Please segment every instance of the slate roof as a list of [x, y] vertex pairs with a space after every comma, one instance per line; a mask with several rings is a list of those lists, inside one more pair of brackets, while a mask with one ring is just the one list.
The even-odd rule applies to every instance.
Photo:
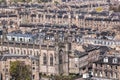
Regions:
[[[110, 56], [103, 56], [102, 58], [95, 62], [93, 63], [102, 64], [115, 65], [120, 65], [120, 57]], [[115, 58], [119, 61], [117, 63], [113, 63], [113, 59], [115, 59]], [[108, 58], [108, 62], [104, 62], [104, 58], [108, 57], [106, 58]]]
[[31, 55], [25, 55], [13, 54], [3, 54], [5, 55], [0, 55], [0, 61], [6, 61], [7, 59], [16, 58], [21, 58], [26, 59], [24, 58], [37, 59], [38, 61], [38, 58]]

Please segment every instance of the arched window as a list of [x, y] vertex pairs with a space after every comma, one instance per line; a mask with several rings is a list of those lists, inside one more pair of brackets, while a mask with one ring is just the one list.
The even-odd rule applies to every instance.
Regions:
[[43, 65], [46, 65], [47, 63], [47, 57], [45, 53], [44, 52], [43, 59]]
[[50, 66], [53, 66], [53, 55], [51, 53], [50, 58]]
[[62, 64], [63, 62], [63, 58], [62, 57], [63, 51], [61, 49], [59, 52], [59, 64]]

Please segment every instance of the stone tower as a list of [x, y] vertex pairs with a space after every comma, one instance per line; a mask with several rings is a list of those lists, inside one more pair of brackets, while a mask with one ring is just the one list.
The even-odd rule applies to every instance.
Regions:
[[68, 54], [69, 50], [68, 48], [69, 46], [67, 42], [67, 38], [64, 38], [64, 41], [60, 41], [57, 35], [57, 33], [55, 37], [56, 37], [56, 48], [55, 59], [56, 65], [55, 66], [56, 70], [56, 74], [59, 75], [68, 75], [69, 73], [69, 55], [68, 57], [69, 52]]

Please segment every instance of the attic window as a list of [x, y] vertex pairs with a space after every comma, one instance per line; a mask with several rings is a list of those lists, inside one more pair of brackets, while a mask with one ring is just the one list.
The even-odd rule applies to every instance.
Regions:
[[119, 62], [118, 61], [117, 58], [113, 58], [112, 62], [115, 63]]
[[105, 57], [104, 59], [104, 63], [105, 61], [107, 64], [108, 60], [108, 57]]

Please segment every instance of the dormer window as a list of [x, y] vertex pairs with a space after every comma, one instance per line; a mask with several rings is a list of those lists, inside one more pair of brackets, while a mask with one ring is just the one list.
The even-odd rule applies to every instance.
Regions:
[[115, 63], [119, 62], [118, 61], [117, 58], [113, 58], [112, 62]]
[[105, 57], [104, 59], [104, 63], [105, 61], [107, 64], [108, 60], [108, 57]]

